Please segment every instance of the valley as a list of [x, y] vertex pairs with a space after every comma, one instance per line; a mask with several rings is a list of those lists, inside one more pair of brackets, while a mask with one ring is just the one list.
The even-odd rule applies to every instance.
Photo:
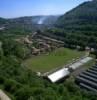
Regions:
[[[96, 70], [97, 64], [97, 8], [97, 0], [90, 0], [84, 2], [71, 10], [58, 15], [44, 15], [46, 14], [41, 15], [25, 16], [13, 18], [6, 18], [0, 17], [0, 88], [1, 92], [0, 96], [0, 100], [6, 100], [1, 98], [6, 97], [10, 100], [97, 100], [97, 68]], [[30, 7], [26, 8], [27, 9]]]

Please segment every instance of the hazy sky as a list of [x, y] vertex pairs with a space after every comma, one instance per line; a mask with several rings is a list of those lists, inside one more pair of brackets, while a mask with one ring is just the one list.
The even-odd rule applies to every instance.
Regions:
[[89, 1], [87, 0], [0, 0], [0, 17], [10, 18], [11, 17], [27, 16], [38, 15], [52, 15], [63, 14], [67, 11], [68, 11], [73, 8], [85, 1]]

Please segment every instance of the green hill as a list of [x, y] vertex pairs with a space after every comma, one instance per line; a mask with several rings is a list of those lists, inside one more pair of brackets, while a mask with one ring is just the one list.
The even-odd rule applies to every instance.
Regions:
[[31, 32], [36, 31], [40, 29], [40, 30], [44, 30], [46, 28], [53, 26], [53, 25], [56, 21], [59, 16], [26, 16], [24, 17], [12, 18], [8, 19], [0, 18], [0, 27], [5, 27], [5, 31], [4, 32], [0, 32], [1, 33], [17, 34], [24, 34], [33, 33]]
[[91, 1], [85, 2], [84, 3], [75, 8], [68, 12], [64, 15], [59, 18], [57, 22], [57, 26], [60, 27], [61, 27], [68, 31], [68, 30], [73, 31], [89, 32], [97, 32], [97, 1], [95, 0]]
[[2, 26], [8, 23], [8, 20], [3, 18], [0, 18], [0, 26]]
[[59, 19], [57, 20], [55, 25], [57, 29], [53, 29], [52, 32], [50, 30], [50, 33], [54, 33], [53, 34], [59, 37], [63, 37], [66, 44], [67, 46], [69, 43], [69, 48], [71, 44], [74, 48], [77, 45], [83, 46], [84, 47], [88, 45], [94, 47], [95, 47], [95, 44], [97, 44], [97, 0], [91, 0], [93, 1], [88, 1], [81, 4], [75, 8], [61, 16], [62, 17], [57, 18]]
[[0, 25], [5, 25], [14, 26], [18, 26], [18, 25], [23, 26], [27, 26], [34, 27], [32, 26], [37, 27], [39, 24], [39, 26], [42, 25], [40, 26], [44, 25], [48, 26], [54, 24], [58, 18], [60, 16], [55, 15], [57, 16], [27, 16], [15, 18], [6, 19], [2, 18], [0, 18]]

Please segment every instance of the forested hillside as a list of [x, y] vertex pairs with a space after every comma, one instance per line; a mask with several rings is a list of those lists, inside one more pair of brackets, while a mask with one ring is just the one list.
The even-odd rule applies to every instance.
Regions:
[[3, 18], [0, 18], [0, 26], [6, 25], [8, 22], [8, 20]]
[[27, 16], [29, 17], [24, 17], [12, 18], [8, 19], [0, 18], [0, 26], [7, 26], [5, 27], [10, 28], [13, 27], [11, 28], [16, 27], [25, 28], [29, 30], [37, 30], [39, 28], [40, 29], [46, 26], [51, 26], [55, 23], [59, 16]]
[[14, 34], [18, 34], [19, 35], [24, 34], [28, 34], [34, 32], [38, 30], [44, 30], [46, 28], [53, 26], [54, 22], [55, 23], [59, 16], [30, 16], [26, 17], [12, 18], [8, 19], [4, 18], [0, 18], [0, 29], [1, 31], [3, 27], [4, 29], [4, 30], [0, 32], [2, 34], [3, 33], [7, 35], [12, 34], [10, 35]]
[[57, 29], [49, 30], [47, 30], [47, 36], [48, 34], [52, 35], [56, 35], [58, 37], [56, 38], [63, 37], [61, 38], [65, 41], [66, 45], [69, 45], [69, 47], [76, 47], [74, 46], [79, 45], [83, 47], [87, 46], [96, 47], [97, 41], [97, 0], [92, 0], [94, 1], [88, 1], [81, 4], [75, 8], [63, 15], [64, 16], [59, 17], [57, 21], [55, 26], [56, 26]]
[[60, 27], [61, 27], [67, 30], [68, 31], [69, 29], [72, 33], [72, 31], [78, 32], [77, 31], [84, 33], [82, 32], [86, 32], [90, 33], [88, 32], [94, 33], [92, 32], [97, 32], [97, 1], [95, 0], [91, 1], [90, 1], [82, 3], [82, 4], [68, 12], [64, 15], [59, 18], [58, 21], [57, 25]]

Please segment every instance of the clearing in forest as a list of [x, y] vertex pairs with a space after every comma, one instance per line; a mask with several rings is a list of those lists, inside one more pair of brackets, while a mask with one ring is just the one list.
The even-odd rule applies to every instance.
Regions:
[[34, 71], [38, 71], [43, 72], [49, 71], [56, 68], [61, 67], [65, 64], [72, 62], [73, 59], [77, 59], [77, 58], [85, 55], [85, 52], [77, 51], [78, 50], [73, 50], [65, 48], [60, 48], [52, 52], [47, 55], [41, 55], [32, 57], [24, 61], [24, 65], [26, 66]]

